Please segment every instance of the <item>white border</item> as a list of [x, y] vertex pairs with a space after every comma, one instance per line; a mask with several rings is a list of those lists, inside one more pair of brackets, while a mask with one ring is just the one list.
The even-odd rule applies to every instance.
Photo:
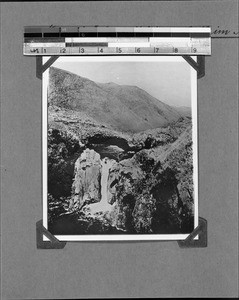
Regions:
[[[192, 118], [193, 151], [193, 172], [194, 194], [194, 228], [198, 227], [198, 133], [197, 122], [198, 124], [197, 115], [197, 71], [191, 66], [191, 96]], [[60, 241], [119, 241], [154, 240], [185, 240], [190, 234], [148, 234], [140, 235], [142, 234], [120, 235], [98, 235], [54, 235]], [[42, 164], [43, 162], [42, 171], [43, 195], [43, 226], [48, 229], [47, 218], [47, 140], [48, 115], [47, 102], [47, 94], [49, 74], [49, 68], [43, 73], [42, 80]], [[74, 62], [77, 58], [77, 61], [88, 62], [101, 61], [99, 62], [110, 61], [129, 61], [140, 62], [144, 61], [151, 62], [177, 62], [188, 63], [180, 56], [124, 56], [84, 57], [80, 56], [76, 57], [68, 57], [60, 56], [57, 61], [61, 61]], [[43, 63], [44, 63], [51, 57], [43, 57]], [[47, 237], [43, 236], [43, 241], [48, 241]], [[197, 57], [191, 57], [196, 61]]]

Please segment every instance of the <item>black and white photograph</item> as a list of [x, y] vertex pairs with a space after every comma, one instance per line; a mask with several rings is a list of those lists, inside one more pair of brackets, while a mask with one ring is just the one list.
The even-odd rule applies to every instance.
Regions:
[[197, 106], [197, 79], [196, 72], [182, 57], [165, 56], [79, 57], [59, 57], [43, 74], [43, 141], [43, 225], [61, 241], [76, 240], [183, 240], [198, 226]]
[[0, 5], [1, 60], [0, 67], [1, 152], [0, 249], [1, 263], [0, 278], [0, 300], [42, 299], [148, 299], [239, 298], [238, 239], [238, 102], [239, 97], [238, 32], [239, 0], [202, 1], [175, 0], [51, 1], [11, 1], [1, 0]]

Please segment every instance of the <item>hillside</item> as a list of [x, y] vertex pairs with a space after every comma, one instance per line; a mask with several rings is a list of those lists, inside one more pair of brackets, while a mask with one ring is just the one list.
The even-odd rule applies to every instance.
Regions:
[[75, 111], [79, 111], [98, 122], [103, 124], [112, 129], [122, 131], [135, 133], [150, 129], [162, 127], [166, 126], [172, 122], [177, 121], [181, 115], [176, 109], [169, 106], [153, 97], [143, 90], [135, 86], [118, 85], [113, 83], [104, 84], [100, 84], [83, 77], [77, 75], [57, 68], [51, 67], [49, 73], [48, 104], [56, 106], [63, 109], [67, 109]]
[[192, 121], [187, 109], [178, 112], [176, 108], [171, 107], [153, 97], [143, 90], [135, 86], [120, 85], [113, 83], [102, 84], [56, 68], [51, 67], [49, 77], [48, 100], [48, 223], [50, 232], [54, 234], [151, 234], [188, 233], [192, 231], [194, 218], [193, 213], [194, 195], [193, 180], [192, 141]]
[[180, 113], [182, 117], [191, 117], [191, 107], [188, 107], [184, 106], [178, 107], [174, 106], [173, 108], [177, 111], [178, 111], [179, 115]]

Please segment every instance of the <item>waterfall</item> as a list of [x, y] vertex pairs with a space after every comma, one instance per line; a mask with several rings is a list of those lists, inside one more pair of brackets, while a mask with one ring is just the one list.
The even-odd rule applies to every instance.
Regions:
[[106, 156], [102, 161], [102, 167], [101, 184], [101, 200], [100, 202], [102, 206], [108, 206], [107, 195], [108, 189], [107, 191], [107, 186], [108, 180], [109, 170], [112, 164], [111, 160], [109, 160]]
[[100, 202], [91, 204], [89, 206], [91, 213], [92, 214], [94, 214], [98, 212], [104, 212], [111, 211], [113, 207], [113, 205], [109, 204], [108, 201], [108, 195], [107, 197], [108, 191], [108, 181], [109, 171], [111, 167], [114, 162], [114, 160], [107, 157], [105, 157], [101, 162], [102, 169], [101, 170], [101, 198]]

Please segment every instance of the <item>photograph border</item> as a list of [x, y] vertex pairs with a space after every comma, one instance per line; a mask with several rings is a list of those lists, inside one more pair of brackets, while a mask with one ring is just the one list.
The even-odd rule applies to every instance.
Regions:
[[[162, 241], [185, 240], [191, 233], [186, 234], [126, 234], [122, 235], [106, 234], [99, 234], [91, 235], [93, 234], [75, 235], [53, 235], [60, 241], [148, 241], [155, 240]], [[198, 207], [198, 133], [197, 92], [197, 71], [190, 65], [191, 95], [192, 123], [193, 155], [193, 171], [194, 195], [194, 229], [198, 227], [199, 222]], [[42, 173], [43, 207], [43, 226], [48, 230], [48, 214], [47, 191], [48, 182], [47, 149], [47, 138], [48, 118], [47, 95], [47, 87], [49, 67], [42, 73]], [[162, 61], [166, 59], [177, 62], [187, 63], [182, 56], [171, 56], [167, 55], [153, 56], [140, 55], [134, 56], [127, 55], [121, 56], [117, 55], [118, 56], [61, 56], [57, 59], [68, 60], [82, 60], [82, 62], [91, 61], [130, 61], [136, 61], [140, 62], [144, 61], [157, 62]], [[43, 64], [51, 57], [43, 56]], [[197, 56], [189, 56], [196, 62], [197, 62]], [[43, 241], [48, 241], [47, 237], [43, 236]]]

